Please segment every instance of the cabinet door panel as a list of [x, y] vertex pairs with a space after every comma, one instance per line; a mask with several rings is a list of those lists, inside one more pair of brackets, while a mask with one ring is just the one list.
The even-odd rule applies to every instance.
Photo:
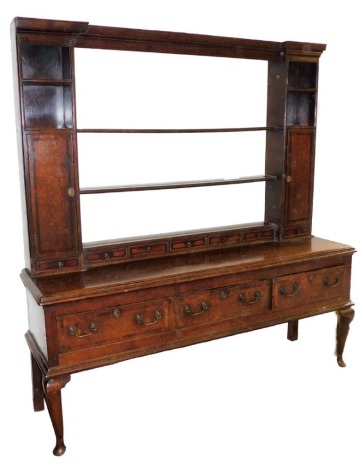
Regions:
[[314, 137], [314, 129], [302, 129], [300, 130], [290, 130], [288, 136], [287, 176], [286, 199], [286, 225], [301, 225], [311, 223], [312, 209], [313, 177]]
[[44, 135], [27, 135], [28, 153], [28, 169], [29, 167], [32, 218], [34, 225], [32, 232], [32, 239], [33, 256], [41, 257], [72, 253], [77, 252], [79, 248], [76, 211], [76, 201], [74, 185], [74, 167], [73, 138], [71, 134], [48, 134]]

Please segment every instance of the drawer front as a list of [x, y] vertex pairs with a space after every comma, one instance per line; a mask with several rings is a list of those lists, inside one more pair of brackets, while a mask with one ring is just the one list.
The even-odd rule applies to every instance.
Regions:
[[103, 249], [98, 251], [94, 250], [89, 251], [84, 254], [85, 261], [89, 263], [101, 263], [115, 261], [126, 257], [126, 250], [121, 248], [116, 249]]
[[189, 239], [182, 241], [176, 241], [171, 243], [170, 248], [171, 246], [171, 251], [186, 250], [193, 248], [205, 247], [206, 243], [205, 238], [198, 238], [196, 239]]
[[244, 236], [244, 240], [245, 242], [266, 240], [270, 240], [274, 238], [274, 229], [265, 229], [267, 230], [261, 229], [257, 229], [259, 230], [250, 231], [245, 233]]
[[269, 282], [265, 280], [240, 285], [205, 291], [196, 292], [179, 297], [177, 304], [177, 327], [182, 328], [203, 324], [219, 322], [230, 319], [249, 316], [257, 313], [266, 311], [268, 309], [269, 295]]
[[161, 254], [166, 253], [167, 249], [167, 247], [166, 243], [161, 243], [157, 244], [151, 244], [136, 246], [130, 248], [130, 255], [133, 257], [157, 254]]
[[339, 297], [348, 297], [350, 289], [350, 269], [346, 266], [339, 266], [329, 268], [275, 278], [273, 282], [272, 307], [274, 309], [284, 308], [318, 301], [319, 300], [329, 299]]
[[211, 246], [216, 245], [214, 246], [221, 245], [232, 245], [239, 244], [242, 240], [242, 234], [240, 233], [231, 233], [233, 234], [223, 233], [225, 234], [221, 234], [209, 237], [209, 245]]
[[36, 263], [36, 267], [37, 271], [45, 272], [46, 271], [50, 272], [51, 271], [67, 271], [70, 269], [77, 270], [79, 267], [79, 256], [76, 257], [66, 258], [46, 260], [41, 260]]
[[162, 299], [156, 301], [118, 306], [102, 310], [65, 315], [57, 317], [57, 323], [59, 346], [60, 353], [124, 341], [130, 340], [137, 337], [152, 335], [168, 331], [170, 328], [170, 299]]

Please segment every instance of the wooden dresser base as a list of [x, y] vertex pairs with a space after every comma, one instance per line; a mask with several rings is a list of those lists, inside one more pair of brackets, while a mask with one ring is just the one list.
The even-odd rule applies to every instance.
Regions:
[[[61, 391], [71, 379], [70, 374], [48, 379], [46, 373], [36, 360], [40, 355], [39, 351], [36, 351], [36, 345], [33, 340], [29, 331], [26, 336], [31, 352], [32, 377], [33, 395], [33, 403], [34, 411], [40, 411], [44, 410], [44, 400], [46, 403], [56, 438], [56, 444], [53, 450], [54, 456], [60, 456], [64, 454], [66, 450], [64, 439], [64, 431], [62, 409]], [[336, 351], [337, 361], [340, 367], [345, 367], [346, 365], [343, 359], [343, 352], [346, 340], [349, 330], [349, 326], [354, 316], [354, 310], [350, 307], [337, 310], [338, 322], [336, 338]], [[298, 339], [298, 320], [293, 320], [288, 323], [288, 339], [293, 341]]]
[[[151, 261], [129, 266], [121, 266], [50, 278], [31, 278], [24, 270], [22, 277], [32, 301], [30, 329], [25, 335], [31, 352], [34, 411], [43, 410], [46, 402], [56, 436], [55, 456], [65, 453], [61, 397], [61, 390], [69, 381], [72, 373], [158, 352], [190, 345], [282, 323], [288, 323], [287, 339], [293, 341], [298, 339], [298, 323], [300, 319], [333, 311], [337, 312], [336, 354], [338, 365], [344, 368], [343, 351], [354, 312], [349, 296], [352, 248], [317, 238], [296, 241], [264, 243], [257, 246], [199, 255], [198, 260], [184, 256], [155, 263]], [[41, 336], [44, 324], [48, 335]]]

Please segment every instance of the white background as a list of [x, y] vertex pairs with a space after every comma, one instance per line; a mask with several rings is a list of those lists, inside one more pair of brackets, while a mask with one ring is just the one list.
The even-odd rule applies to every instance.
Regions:
[[[23, 266], [22, 236], [14, 114], [9, 27], [12, 17], [19, 16], [87, 21], [92, 24], [190, 32], [279, 41], [292, 40], [326, 43], [328, 47], [321, 60], [313, 234], [360, 247], [359, 226], [358, 136], [359, 104], [358, 17], [355, 12], [356, 1], [329, 2], [310, 0], [294, 3], [279, 0], [246, 2], [225, 0], [219, 1], [122, 1], [80, 2], [64, 0], [60, 2], [11, 0], [0, 5], [1, 82], [1, 233], [2, 259], [1, 280], [1, 308], [0, 467], [6, 469], [22, 468], [26, 465], [40, 470], [51, 468], [193, 469], [197, 468], [246, 469], [359, 469], [360, 459], [358, 448], [360, 413], [359, 407], [360, 329], [358, 321], [354, 320], [345, 351], [346, 369], [338, 368], [334, 355], [336, 317], [330, 314], [300, 322], [300, 340], [294, 343], [286, 341], [286, 325], [131, 361], [74, 376], [63, 392], [66, 452], [60, 459], [51, 455], [55, 440], [47, 412], [34, 413], [32, 409], [29, 354], [23, 335], [27, 328], [25, 292], [18, 275]], [[352, 293], [354, 303], [359, 299], [359, 260], [355, 254]]]
[[[259, 127], [266, 126], [267, 62], [263, 61], [153, 53], [86, 49], [75, 49], [77, 128], [166, 128], [203, 128]], [[265, 131], [260, 132], [168, 134], [78, 134], [78, 147], [80, 187], [233, 178], [264, 174], [265, 160]], [[120, 238], [263, 221], [265, 182], [254, 184], [232, 185], [160, 191], [111, 193], [81, 196], [82, 242]]]

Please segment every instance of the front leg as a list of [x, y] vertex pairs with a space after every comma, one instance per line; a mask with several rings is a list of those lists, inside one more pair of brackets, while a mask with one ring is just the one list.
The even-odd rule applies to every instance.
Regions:
[[61, 390], [70, 380], [70, 375], [48, 379], [44, 378], [43, 387], [46, 403], [52, 423], [56, 438], [56, 445], [53, 451], [54, 455], [59, 456], [64, 455], [66, 448], [63, 437], [63, 416], [62, 411]]
[[295, 341], [298, 340], [298, 320], [292, 320], [288, 322], [287, 339], [291, 341]]
[[33, 399], [33, 405], [34, 411], [42, 411], [44, 408], [44, 393], [42, 385], [42, 381], [43, 377], [42, 372], [35, 359], [34, 355], [31, 352], [31, 363], [32, 377]]
[[343, 360], [343, 353], [346, 341], [350, 327], [350, 324], [354, 317], [355, 311], [350, 307], [348, 307], [343, 309], [339, 309], [337, 312], [338, 319], [337, 328], [337, 342], [336, 349], [337, 361], [340, 367], [346, 367], [346, 363]]

